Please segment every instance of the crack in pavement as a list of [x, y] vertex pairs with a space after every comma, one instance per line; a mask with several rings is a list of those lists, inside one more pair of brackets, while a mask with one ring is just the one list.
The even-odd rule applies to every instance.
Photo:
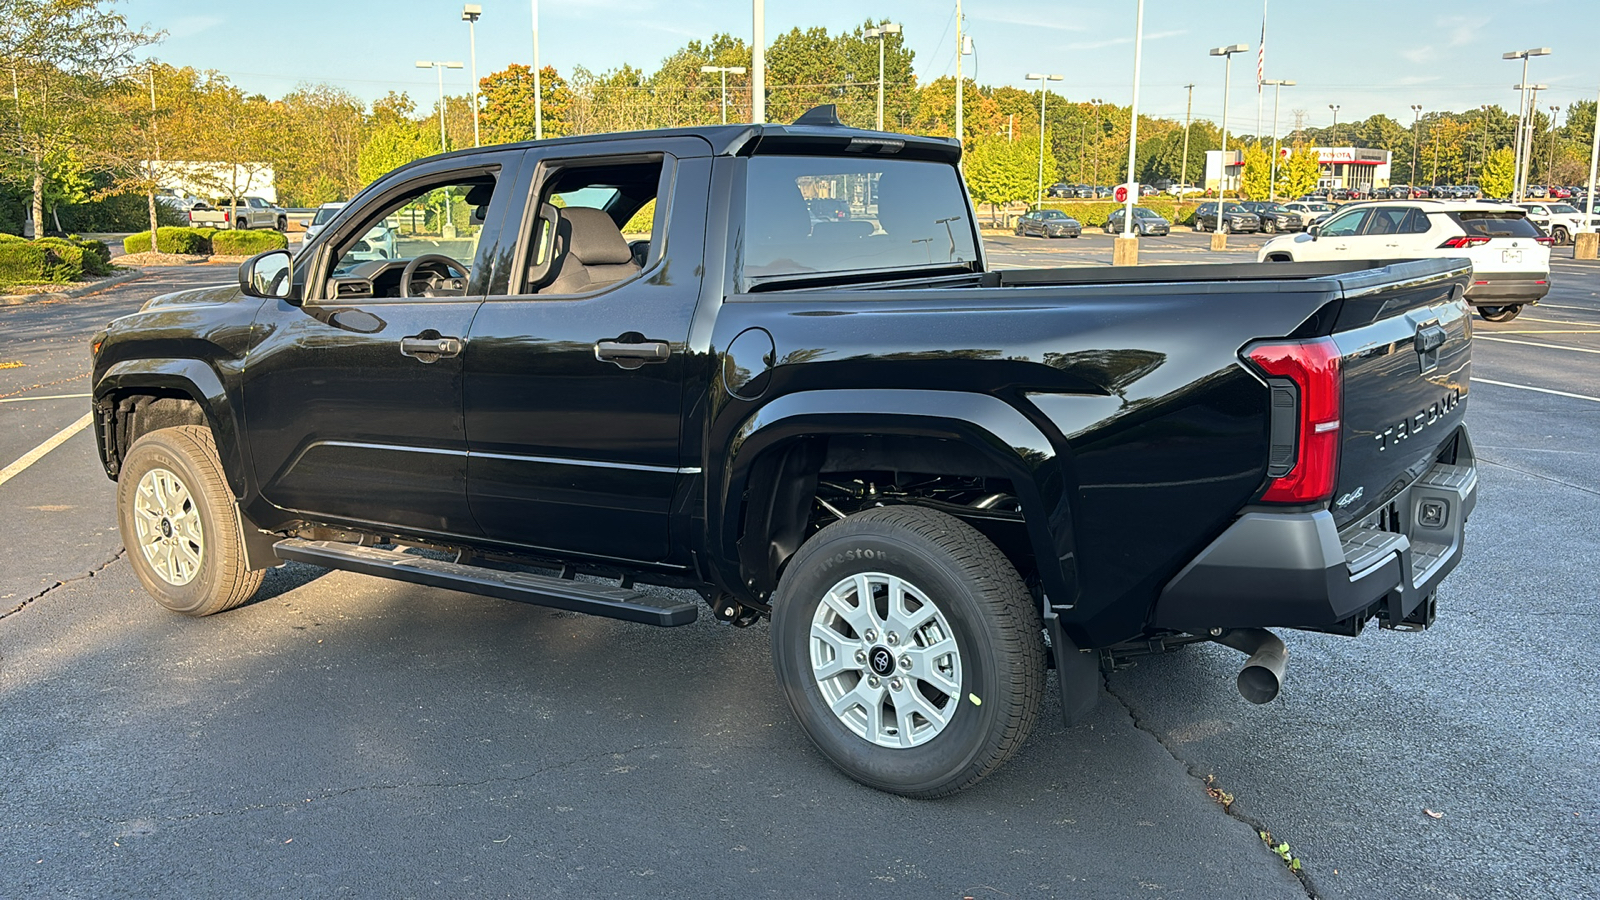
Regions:
[[1553, 483], [1594, 495], [1600, 496], [1600, 491], [1587, 487], [1521, 468], [1480, 456], [1479, 461]]
[[23, 609], [66, 585], [94, 577], [111, 565], [126, 555], [126, 548], [121, 548], [115, 554], [93, 569], [86, 573], [56, 582], [34, 595], [23, 599], [20, 603], [8, 610], [0, 612], [0, 621], [22, 611]]
[[[1136, 729], [1149, 735], [1178, 763], [1184, 767], [1186, 773], [1200, 783], [1202, 789], [1217, 785], [1213, 774], [1211, 782], [1197, 767], [1178, 754], [1162, 735], [1146, 725], [1131, 703], [1112, 688], [1108, 674], [1102, 672], [1102, 681], [1106, 692], [1122, 706], [1129, 716], [1131, 722]], [[1284, 840], [1260, 821], [1235, 809], [1233, 804], [1218, 803], [1224, 814], [1251, 827], [1258, 836], [1265, 832], [1274, 835], [1277, 840]], [[1309, 873], [1303, 868], [1299, 871], [1288, 869], [1299, 881], [1309, 900], [1323, 900], [1310, 880]]]

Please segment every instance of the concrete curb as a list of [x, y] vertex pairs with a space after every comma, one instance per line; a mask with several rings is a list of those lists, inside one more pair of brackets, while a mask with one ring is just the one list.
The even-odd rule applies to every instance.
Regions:
[[137, 269], [120, 273], [93, 282], [72, 287], [63, 290], [30, 294], [22, 294], [0, 295], [0, 306], [15, 306], [33, 302], [70, 299], [96, 293], [102, 290], [130, 282], [142, 277], [147, 273], [141, 269]]

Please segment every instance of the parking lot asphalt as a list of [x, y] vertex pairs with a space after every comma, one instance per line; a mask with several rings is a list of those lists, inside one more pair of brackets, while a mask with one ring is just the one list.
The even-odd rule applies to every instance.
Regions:
[[[708, 622], [663, 631], [295, 565], [273, 570], [255, 602], [225, 615], [196, 621], [164, 613], [144, 595], [118, 549], [111, 484], [98, 469], [90, 432], [79, 432], [0, 488], [10, 534], [0, 545], [0, 896], [321, 895], [1100, 897], [1582, 897], [1600, 887], [1600, 792], [1593, 779], [1600, 743], [1600, 664], [1596, 664], [1600, 498], [1600, 267], [1557, 261], [1552, 296], [1510, 323], [1476, 322], [1470, 415], [1483, 485], [1464, 564], [1444, 583], [1437, 626], [1415, 636], [1371, 630], [1355, 640], [1285, 632], [1292, 658], [1282, 698], [1252, 707], [1233, 690], [1238, 654], [1203, 645], [1114, 672], [1090, 722], [1067, 729], [1051, 696], [1040, 727], [1013, 762], [977, 788], [941, 802], [913, 802], [861, 788], [832, 770], [797, 728], [771, 677], [765, 624], [741, 631]], [[163, 289], [228, 280], [232, 270], [169, 269], [89, 298], [0, 309], [0, 366], [0, 401], [87, 393], [87, 335]], [[0, 467], [82, 417], [86, 399], [0, 402]], [[993, 265], [1109, 264], [1110, 238], [988, 240]], [[1254, 252], [1211, 253], [1196, 236], [1177, 234], [1169, 250], [1142, 249], [1144, 261], [1248, 261]], [[1260, 840], [1257, 828], [1288, 844], [1305, 872], [1302, 882]]]

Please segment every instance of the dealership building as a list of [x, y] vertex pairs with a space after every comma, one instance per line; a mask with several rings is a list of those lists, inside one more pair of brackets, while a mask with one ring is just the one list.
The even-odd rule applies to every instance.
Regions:
[[[1389, 185], [1391, 174], [1391, 153], [1386, 150], [1352, 147], [1313, 147], [1309, 149], [1318, 156], [1320, 167], [1318, 187], [1333, 189], [1358, 189], [1364, 191]], [[1215, 191], [1222, 176], [1222, 151], [1207, 151], [1204, 188]], [[1243, 167], [1242, 151], [1229, 149], [1226, 176], [1226, 189], [1231, 192], [1238, 189]], [[1280, 145], [1280, 159], [1288, 156], [1290, 149]]]

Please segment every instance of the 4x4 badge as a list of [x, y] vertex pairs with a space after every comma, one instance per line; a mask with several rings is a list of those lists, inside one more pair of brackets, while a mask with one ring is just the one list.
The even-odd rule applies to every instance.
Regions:
[[1341, 509], [1349, 505], [1359, 499], [1364, 494], [1364, 487], [1358, 487], [1353, 491], [1348, 493], [1338, 498], [1336, 502], [1336, 506]]

